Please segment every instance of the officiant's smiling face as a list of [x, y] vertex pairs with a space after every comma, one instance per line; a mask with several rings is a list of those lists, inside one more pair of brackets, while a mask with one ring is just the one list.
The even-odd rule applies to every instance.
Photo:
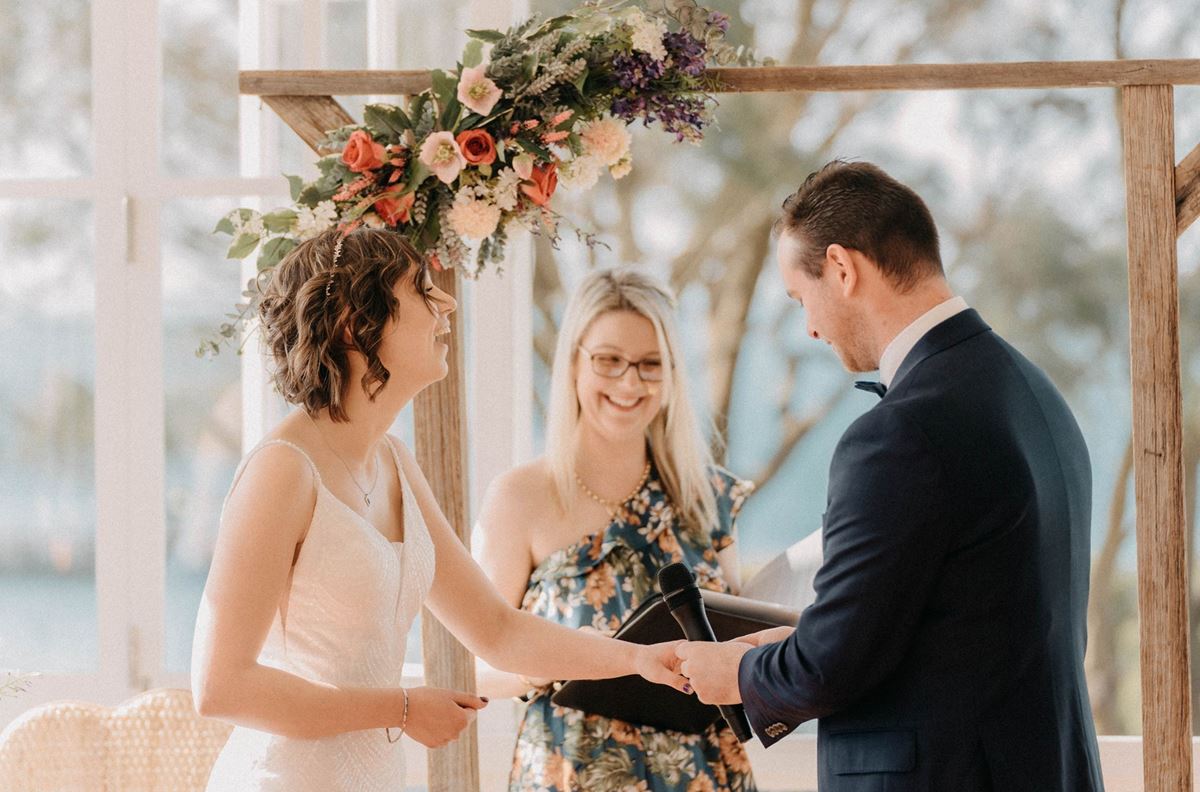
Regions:
[[821, 278], [815, 278], [808, 274], [803, 257], [812, 254], [795, 232], [785, 231], [779, 235], [777, 251], [777, 264], [788, 295], [803, 306], [807, 325], [806, 332], [811, 338], [825, 342], [834, 349], [846, 369], [851, 372], [873, 371], [878, 365], [872, 352], [866, 329], [867, 318], [846, 289], [839, 271], [838, 257], [853, 255], [842, 246], [830, 245], [837, 250], [826, 252]]
[[[582, 420], [593, 429], [612, 438], [643, 434], [662, 407], [663, 401], [663, 381], [645, 381], [642, 377], [664, 377], [662, 358], [654, 326], [649, 319], [633, 311], [617, 310], [604, 313], [596, 317], [581, 338], [575, 366], [575, 384]], [[631, 364], [618, 377], [610, 376], [627, 363]]]

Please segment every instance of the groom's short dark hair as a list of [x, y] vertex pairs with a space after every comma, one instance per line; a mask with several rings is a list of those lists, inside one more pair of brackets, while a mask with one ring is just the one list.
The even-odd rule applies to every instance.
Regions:
[[835, 243], [860, 252], [872, 259], [898, 289], [907, 290], [926, 277], [943, 274], [937, 230], [927, 206], [915, 192], [872, 163], [834, 160], [808, 176], [799, 189], [784, 201], [782, 215], [775, 223], [774, 232], [791, 234], [807, 248], [800, 264], [810, 277], [821, 278], [827, 246]]

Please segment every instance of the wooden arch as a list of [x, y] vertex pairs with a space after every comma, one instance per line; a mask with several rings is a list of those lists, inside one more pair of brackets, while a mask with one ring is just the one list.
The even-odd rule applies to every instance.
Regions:
[[[1200, 216], [1200, 144], [1177, 165], [1174, 161], [1174, 85], [1200, 84], [1200, 60], [1124, 60], [1102, 61], [741, 68], [715, 69], [724, 92], [807, 92], [1019, 88], [1120, 88], [1127, 204], [1131, 372], [1135, 481], [1137, 562], [1143, 708], [1143, 761], [1146, 792], [1179, 792], [1192, 789], [1191, 709], [1189, 667], [1187, 533], [1183, 480], [1177, 237]], [[316, 152], [327, 130], [355, 123], [333, 95], [412, 95], [431, 87], [428, 71], [247, 71], [240, 74], [240, 93], [260, 96]], [[415, 402], [416, 453], [449, 520], [465, 544], [468, 540], [466, 426], [461, 317], [454, 313], [449, 377], [420, 393]], [[421, 627], [428, 684], [474, 691], [474, 659], [435, 619], [426, 616]], [[479, 791], [477, 735], [473, 727], [459, 742], [430, 753], [428, 786], [431, 792]], [[439, 287], [457, 295], [461, 276], [453, 270], [436, 274]]]

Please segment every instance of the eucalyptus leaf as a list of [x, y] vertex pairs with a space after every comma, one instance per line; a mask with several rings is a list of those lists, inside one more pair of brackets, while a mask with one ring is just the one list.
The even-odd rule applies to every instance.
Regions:
[[289, 182], [291, 198], [293, 202], [298, 200], [304, 185], [303, 177], [296, 175], [285, 175], [285, 177]]
[[487, 29], [469, 29], [465, 31], [468, 37], [484, 42], [491, 43], [497, 43], [505, 38], [505, 34], [497, 30]]
[[455, 98], [457, 87], [457, 80], [449, 75], [444, 71], [439, 69], [431, 70], [432, 89], [434, 94], [437, 99], [440, 106], [444, 108]]
[[234, 239], [227, 253], [227, 259], [244, 259], [260, 244], [260, 238], [257, 234], [243, 233]]
[[412, 129], [412, 122], [400, 107], [387, 104], [373, 104], [365, 106], [364, 113], [364, 120], [372, 134], [377, 139], [382, 138], [397, 141], [401, 138], [404, 132]]
[[479, 39], [474, 38], [469, 41], [464, 49], [462, 60], [462, 65], [466, 68], [473, 68], [477, 66], [482, 62], [483, 48], [483, 41]]
[[257, 268], [259, 272], [274, 266], [289, 252], [297, 246], [297, 240], [285, 237], [275, 237], [264, 244], [257, 261]]
[[224, 233], [232, 236], [235, 232], [235, 227], [231, 219], [227, 216], [220, 219], [216, 225], [212, 233]]
[[262, 220], [265, 228], [272, 233], [285, 233], [291, 230], [297, 218], [297, 214], [294, 210], [286, 209], [280, 209], [263, 215]]

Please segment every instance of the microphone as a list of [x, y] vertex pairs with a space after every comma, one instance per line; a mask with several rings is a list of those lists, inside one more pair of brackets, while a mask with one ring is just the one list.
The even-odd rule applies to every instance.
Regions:
[[[707, 617], [702, 597], [692, 572], [684, 563], [675, 562], [658, 571], [658, 584], [670, 612], [681, 628], [689, 641], [704, 642], [716, 642], [717, 638]], [[753, 735], [742, 704], [719, 705], [720, 712], [740, 743], [745, 743], [752, 739]]]

